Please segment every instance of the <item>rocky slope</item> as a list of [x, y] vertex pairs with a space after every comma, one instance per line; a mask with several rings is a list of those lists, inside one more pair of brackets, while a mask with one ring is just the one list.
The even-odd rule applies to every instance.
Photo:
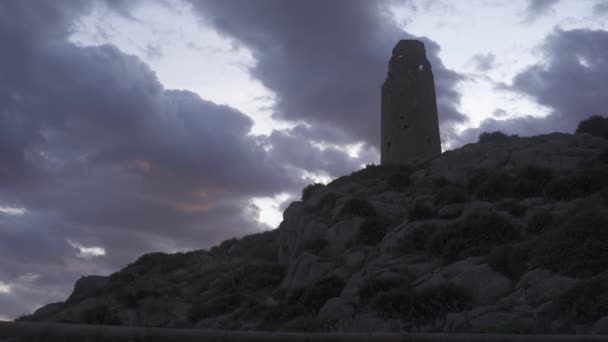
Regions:
[[407, 167], [371, 166], [325, 185], [312, 185], [303, 190], [303, 200], [290, 203], [279, 229], [226, 241], [208, 251], [171, 254], [149, 253], [110, 277], [91, 276], [81, 278], [66, 302], [50, 304], [21, 320], [250, 330], [321, 331], [413, 331], [551, 333], [608, 333], [608, 140], [584, 134], [573, 135], [556, 133], [528, 138], [489, 136], [481, 142], [450, 151], [423, 165]]

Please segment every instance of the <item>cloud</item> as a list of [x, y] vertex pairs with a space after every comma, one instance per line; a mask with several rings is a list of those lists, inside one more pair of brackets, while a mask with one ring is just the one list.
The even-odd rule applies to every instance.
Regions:
[[[252, 52], [257, 62], [250, 70], [251, 74], [278, 95], [274, 118], [296, 122], [304, 122], [316, 128], [345, 132], [336, 136], [329, 134], [318, 137], [326, 142], [335, 143], [345, 139], [351, 142], [363, 141], [375, 147], [379, 144], [380, 88], [386, 75], [388, 62], [393, 46], [401, 39], [416, 38], [399, 28], [387, 13], [385, 6], [393, 3], [356, 0], [316, 1], [282, 1], [278, 0], [250, 1], [227, 0], [223, 1], [191, 1], [201, 16], [223, 34], [248, 47]], [[425, 42], [435, 75], [441, 122], [461, 122], [466, 119], [457, 109], [461, 97], [455, 88], [462, 76], [444, 67], [438, 55], [440, 48], [436, 43], [425, 37], [417, 37]]]
[[[228, 238], [267, 228], [255, 220], [255, 212], [250, 212], [250, 199], [255, 196], [268, 196], [302, 185], [302, 180], [287, 173], [285, 168], [263, 149], [259, 138], [248, 135], [253, 123], [249, 117], [230, 107], [217, 105], [189, 92], [165, 89], [147, 65], [109, 45], [82, 47], [67, 42], [72, 23], [91, 9], [89, 2], [45, 2], [33, 7], [21, 1], [0, 2], [0, 61], [0, 183], [0, 278], [13, 285], [11, 295], [0, 298], [0, 314], [11, 317], [51, 301], [65, 299], [76, 279], [84, 274], [109, 274], [146, 252], [206, 248]], [[24, 273], [38, 274], [38, 279], [13, 286]], [[77, 251], [65, 246], [68, 238]]]
[[524, 22], [532, 22], [543, 16], [548, 14], [552, 12], [554, 7], [561, 0], [528, 0], [528, 5], [525, 11], [524, 15], [525, 17]]
[[496, 57], [492, 52], [485, 54], [477, 54], [472, 57], [471, 61], [478, 72], [486, 72], [496, 67]]
[[[320, 173], [334, 178], [349, 172], [378, 156], [372, 145], [363, 144], [358, 158], [352, 158], [341, 146], [352, 141], [352, 134], [338, 125], [299, 125], [292, 129], [266, 136], [249, 135], [253, 122], [248, 116], [230, 107], [215, 104], [187, 91], [165, 89], [151, 69], [137, 57], [125, 54], [112, 45], [85, 47], [71, 44], [68, 40], [73, 22], [91, 10], [90, 2], [48, 1], [32, 7], [21, 1], [0, 1], [0, 61], [0, 194], [0, 279], [11, 285], [12, 293], [0, 297], [0, 315], [11, 317], [31, 311], [41, 305], [66, 298], [76, 279], [85, 274], [110, 274], [146, 252], [207, 248], [228, 238], [269, 228], [256, 220], [257, 211], [251, 202], [252, 198], [274, 197], [283, 193], [299, 193], [311, 174]], [[315, 94], [310, 100], [317, 100], [323, 90], [311, 84], [297, 88]], [[130, 5], [119, 0], [110, 4], [127, 17]], [[288, 75], [286, 87], [293, 86], [295, 75]], [[309, 82], [320, 82], [318, 69]], [[355, 77], [344, 82], [367, 79]], [[360, 101], [355, 93], [352, 101]], [[330, 106], [338, 105], [333, 98]]]
[[[580, 29], [574, 30], [561, 30], [557, 29], [546, 38], [539, 48], [543, 55], [543, 62], [529, 67], [524, 70], [515, 77], [512, 85], [505, 88], [531, 98], [541, 105], [551, 108], [551, 114], [545, 117], [535, 117], [528, 115], [517, 118], [505, 120], [488, 119], [478, 127], [466, 130], [459, 138], [460, 144], [475, 141], [479, 133], [486, 131], [500, 130], [509, 134], [518, 134], [524, 136], [555, 132], [573, 133], [579, 122], [593, 115], [608, 115], [608, 91], [605, 85], [608, 74], [608, 62], [605, 57], [608, 53], [608, 31]], [[512, 113], [521, 115], [527, 113]]]
[[608, 3], [604, 0], [599, 0], [594, 4], [593, 9], [594, 14], [599, 15], [604, 15], [608, 14]]

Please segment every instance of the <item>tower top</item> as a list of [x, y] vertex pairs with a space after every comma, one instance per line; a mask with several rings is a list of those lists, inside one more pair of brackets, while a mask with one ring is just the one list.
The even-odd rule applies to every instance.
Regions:
[[414, 60], [426, 60], [426, 55], [425, 46], [423, 42], [418, 40], [400, 40], [392, 50], [392, 56], [402, 56], [407, 57]]

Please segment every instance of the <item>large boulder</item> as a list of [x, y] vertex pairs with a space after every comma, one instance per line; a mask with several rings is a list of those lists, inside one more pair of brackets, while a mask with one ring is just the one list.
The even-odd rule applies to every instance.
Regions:
[[302, 253], [289, 267], [287, 273], [280, 286], [280, 288], [290, 289], [305, 288], [320, 278], [332, 269], [333, 269], [333, 264], [329, 261], [322, 259], [315, 255], [308, 253]]
[[280, 231], [278, 241], [279, 249], [279, 262], [286, 265], [292, 264], [295, 260], [311, 242], [323, 239], [328, 227], [326, 223], [318, 220], [315, 216], [310, 213], [302, 202], [292, 202], [285, 211], [283, 215], [283, 221], [280, 226]]
[[556, 274], [548, 270], [540, 268], [537, 268], [524, 274], [516, 285], [514, 289], [523, 291], [523, 299], [529, 304], [535, 306], [550, 301], [565, 292], [571, 289], [579, 283], [579, 280]]
[[72, 293], [66, 301], [66, 304], [74, 304], [88, 297], [93, 296], [99, 291], [103, 289], [107, 284], [110, 278], [106, 276], [98, 276], [92, 275], [90, 276], [83, 276], [77, 280], [75, 284], [74, 289]]

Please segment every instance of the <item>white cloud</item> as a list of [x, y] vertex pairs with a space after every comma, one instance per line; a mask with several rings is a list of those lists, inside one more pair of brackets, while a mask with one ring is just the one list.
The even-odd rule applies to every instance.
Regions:
[[1, 281], [0, 282], [0, 294], [7, 294], [12, 292], [12, 287], [8, 284]]
[[23, 216], [26, 212], [27, 211], [25, 208], [17, 207], [4, 206], [0, 206], [0, 213], [13, 216]]
[[105, 256], [106, 253], [105, 248], [101, 247], [87, 247], [83, 245], [72, 240], [68, 239], [67, 242], [74, 248], [79, 250], [79, 252], [76, 256], [80, 258], [88, 259], [89, 258], [101, 256]]

